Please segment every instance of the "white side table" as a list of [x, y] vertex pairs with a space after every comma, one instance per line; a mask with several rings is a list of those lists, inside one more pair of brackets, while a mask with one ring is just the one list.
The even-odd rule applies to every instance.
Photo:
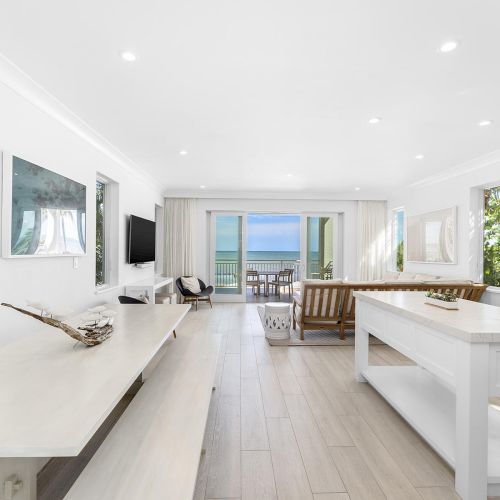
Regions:
[[285, 340], [290, 338], [291, 315], [290, 312], [290, 304], [286, 303], [274, 302], [276, 303], [266, 303], [264, 307], [260, 306], [258, 307], [266, 338], [277, 340]]

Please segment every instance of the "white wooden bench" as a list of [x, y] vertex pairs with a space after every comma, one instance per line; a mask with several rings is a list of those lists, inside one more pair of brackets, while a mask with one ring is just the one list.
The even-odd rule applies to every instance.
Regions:
[[188, 328], [169, 344], [164, 355], [122, 416], [65, 497], [66, 500], [122, 500], [127, 498], [145, 500], [188, 500], [193, 497], [211, 395], [214, 383], [220, 339], [219, 335], [212, 335]]

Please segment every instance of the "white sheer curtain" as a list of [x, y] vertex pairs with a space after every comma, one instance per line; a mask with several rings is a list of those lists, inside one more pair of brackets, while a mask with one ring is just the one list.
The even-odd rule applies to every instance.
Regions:
[[176, 279], [181, 276], [196, 275], [195, 262], [196, 228], [196, 199], [185, 199], [167, 198], [165, 201], [165, 242], [164, 273]]
[[381, 279], [386, 269], [386, 221], [387, 211], [386, 202], [380, 201], [358, 201], [357, 228], [358, 266], [358, 280], [374, 280]]

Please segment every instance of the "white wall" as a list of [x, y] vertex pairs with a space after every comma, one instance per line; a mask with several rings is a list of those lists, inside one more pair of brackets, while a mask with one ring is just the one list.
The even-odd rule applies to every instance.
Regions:
[[[466, 277], [475, 280], [479, 279], [481, 271], [480, 267], [482, 238], [479, 213], [481, 206], [481, 191], [485, 186], [500, 185], [500, 152], [496, 152], [458, 166], [431, 179], [426, 180], [414, 186], [397, 192], [388, 201], [389, 214], [393, 208], [404, 206], [407, 216], [453, 206], [457, 206], [457, 240], [458, 248], [456, 264], [442, 264], [406, 263], [405, 270], [409, 272], [417, 272], [448, 276]], [[484, 302], [500, 305], [500, 294], [490, 291], [485, 294]]]
[[[0, 259], [0, 302], [8, 302], [24, 307], [26, 298], [42, 299], [52, 305], [64, 305], [78, 311], [105, 301], [115, 301], [122, 288], [99, 295], [95, 294], [95, 187], [96, 171], [119, 183], [119, 256], [118, 269], [119, 283], [123, 284], [145, 278], [153, 273], [153, 269], [136, 269], [126, 263], [126, 216], [131, 213], [154, 220], [155, 214], [155, 203], [163, 205], [162, 188], [154, 185], [138, 171], [126, 168], [102, 147], [96, 145], [62, 123], [60, 117], [52, 115], [21, 93], [14, 91], [11, 85], [6, 84], [1, 63], [0, 66], [0, 149], [13, 153], [27, 160], [66, 176], [87, 186], [87, 255], [78, 259], [78, 269], [73, 269], [73, 259], [66, 257], [11, 259]], [[0, 346], [26, 336], [36, 334], [38, 326], [36, 321], [0, 306]]]
[[196, 252], [196, 267], [197, 273], [202, 280], [209, 280], [209, 264], [208, 260], [209, 250], [209, 230], [208, 211], [232, 211], [280, 213], [315, 213], [319, 214], [326, 213], [344, 213], [343, 268], [343, 275], [351, 279], [356, 279], [357, 273], [356, 244], [356, 227], [357, 201], [348, 201], [273, 199], [205, 199], [197, 199], [197, 232], [199, 236]]

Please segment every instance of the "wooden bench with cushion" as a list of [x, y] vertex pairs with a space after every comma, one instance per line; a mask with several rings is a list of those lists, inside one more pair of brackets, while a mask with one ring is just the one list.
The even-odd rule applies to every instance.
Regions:
[[294, 330], [299, 327], [301, 341], [304, 340], [304, 330], [334, 329], [339, 330], [340, 338], [345, 340], [345, 328], [355, 328], [355, 300], [352, 292], [357, 290], [370, 291], [433, 291], [439, 293], [449, 291], [466, 300], [479, 301], [487, 285], [455, 280], [422, 283], [416, 282], [356, 282], [343, 282], [339, 280], [307, 280], [302, 283], [302, 288], [300, 292], [295, 292], [293, 298], [293, 312], [292, 317]]
[[165, 348], [165, 354], [67, 494], [65, 500], [117, 500], [130, 499], [153, 500], [163, 499], [176, 500], [187, 500], [193, 497], [210, 401], [214, 382], [220, 339], [220, 335], [207, 335], [203, 329], [191, 328]]

